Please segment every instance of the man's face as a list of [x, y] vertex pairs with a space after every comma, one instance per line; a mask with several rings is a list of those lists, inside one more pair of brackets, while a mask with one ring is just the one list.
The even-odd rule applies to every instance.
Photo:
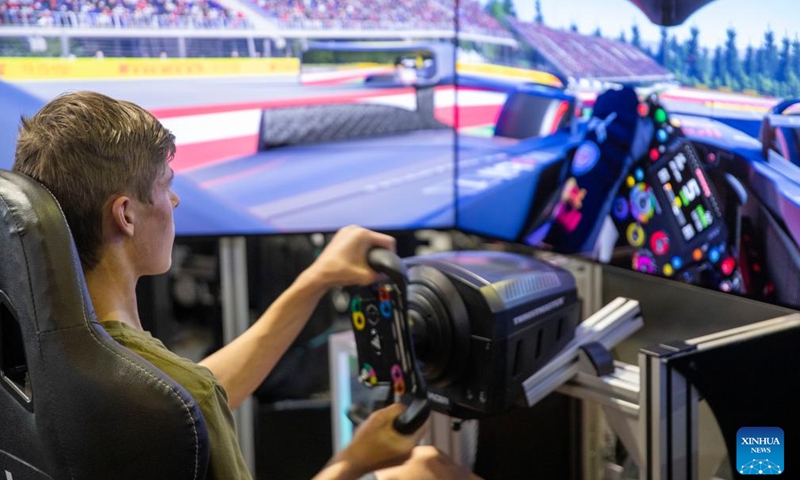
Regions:
[[152, 204], [137, 201], [140, 213], [140, 219], [135, 227], [136, 247], [136, 256], [139, 266], [138, 270], [141, 275], [155, 275], [165, 273], [171, 267], [171, 257], [175, 231], [173, 216], [173, 211], [181, 201], [171, 188], [171, 183], [175, 172], [167, 166], [162, 174], [157, 178], [152, 191]]

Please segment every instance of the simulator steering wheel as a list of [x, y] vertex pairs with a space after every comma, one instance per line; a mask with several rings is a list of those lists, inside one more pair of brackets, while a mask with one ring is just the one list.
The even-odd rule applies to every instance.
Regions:
[[408, 409], [394, 420], [394, 429], [401, 434], [409, 434], [419, 429], [427, 419], [431, 409], [427, 396], [427, 388], [415, 357], [408, 319], [408, 283], [406, 269], [401, 259], [391, 251], [381, 248], [374, 248], [368, 252], [367, 262], [372, 269], [385, 275], [389, 280], [364, 287], [351, 287], [350, 315], [355, 336], [360, 370], [359, 381], [369, 387], [379, 387], [376, 392], [388, 391], [389, 398], [378, 399], [386, 402], [399, 401], [407, 405]]

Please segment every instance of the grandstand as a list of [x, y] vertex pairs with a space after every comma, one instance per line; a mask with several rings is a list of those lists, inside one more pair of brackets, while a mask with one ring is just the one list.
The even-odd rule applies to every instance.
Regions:
[[462, 32], [500, 38], [512, 38], [508, 31], [483, 10], [477, 0], [465, 0], [458, 2], [458, 19], [456, 19], [456, 0], [251, 0], [261, 8], [265, 15], [275, 20], [281, 30], [353, 29], [358, 30], [455, 30], [457, 25]]
[[609, 39], [552, 29], [538, 23], [525, 23], [509, 17], [507, 21], [509, 26], [532, 52], [534, 68], [544, 69], [573, 80], [596, 80], [604, 82], [635, 82], [650, 83], [672, 81], [673, 75], [639, 49], [631, 45]]
[[[126, 38], [147, 37], [197, 39], [215, 38], [242, 39], [244, 49], [252, 56], [282, 54], [287, 40], [303, 41], [318, 39], [454, 39], [458, 28], [460, 39], [515, 48], [517, 44], [506, 28], [482, 10], [477, 0], [328, 0], [0, 0], [0, 37], [28, 38], [32, 35], [53, 38], [64, 36], [68, 38]], [[173, 42], [167, 46], [171, 56], [192, 56], [192, 48]], [[61, 40], [64, 45], [62, 55], [73, 55], [65, 40]], [[297, 45], [292, 43], [289, 48], [296, 54]]]
[[253, 0], [262, 10], [267, 17], [274, 19], [281, 30], [312, 30], [327, 29], [340, 30], [344, 29], [371, 30], [389, 29], [394, 30], [424, 29], [431, 30], [451, 30], [455, 28], [453, 7], [447, 8], [442, 2], [422, 0], [301, 0]]
[[239, 13], [228, 10], [212, 0], [52, 0], [45, 2], [37, 0], [0, 0], [0, 26], [18, 26], [48, 28], [124, 28], [157, 29], [174, 28], [183, 29], [200, 28], [205, 29], [209, 28], [228, 29], [251, 28], [251, 24]]
[[634, 46], [608, 39], [553, 29], [538, 23], [525, 23], [508, 16], [502, 24], [486, 12], [477, 0], [0, 0], [0, 56], [33, 54], [70, 56], [163, 57], [244, 56], [248, 57], [299, 56], [310, 40], [459, 40], [459, 58], [491, 56], [492, 63], [525, 65], [530, 68], [544, 70], [574, 81], [625, 82], [655, 83], [674, 80], [672, 74]]
[[[0, 25], [49, 27], [148, 28], [247, 28], [251, 25], [241, 12], [236, 13], [211, 0], [53, 0], [49, 1], [31, 0], [0, 0]], [[277, 28], [282, 31], [303, 30], [452, 30], [456, 30], [456, 0], [241, 0], [257, 6], [264, 17], [273, 20]], [[511, 38], [511, 34], [491, 16], [484, 12], [477, 0], [464, 0], [458, 3], [458, 26], [463, 32], [501, 38]]]

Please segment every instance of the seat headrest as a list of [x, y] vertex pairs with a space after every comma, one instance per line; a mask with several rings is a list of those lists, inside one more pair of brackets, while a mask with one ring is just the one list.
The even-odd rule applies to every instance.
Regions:
[[[84, 324], [87, 318], [93, 318], [94, 314], [85, 284], [83, 273], [65, 217], [58, 203], [50, 192], [40, 184], [27, 176], [8, 171], [0, 171], [0, 223], [3, 227], [0, 233], [0, 242], [3, 246], [0, 256], [0, 288], [11, 298], [21, 298], [28, 295], [32, 296], [29, 306], [35, 308], [35, 312], [24, 312], [34, 323], [36, 332], [40, 332], [73, 327]], [[26, 308], [26, 303], [17, 304], [17, 308]]]

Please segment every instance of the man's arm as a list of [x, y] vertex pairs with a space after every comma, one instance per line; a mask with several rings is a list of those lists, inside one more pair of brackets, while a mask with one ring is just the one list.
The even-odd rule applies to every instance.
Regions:
[[340, 230], [313, 264], [301, 274], [295, 281], [261, 316], [251, 327], [238, 337], [199, 363], [210, 369], [228, 392], [230, 408], [236, 408], [260, 385], [306, 324], [319, 301], [331, 287], [371, 283], [377, 279], [377, 274], [369, 268], [366, 262], [367, 252], [376, 245], [394, 251], [395, 243], [392, 237], [350, 225]]

